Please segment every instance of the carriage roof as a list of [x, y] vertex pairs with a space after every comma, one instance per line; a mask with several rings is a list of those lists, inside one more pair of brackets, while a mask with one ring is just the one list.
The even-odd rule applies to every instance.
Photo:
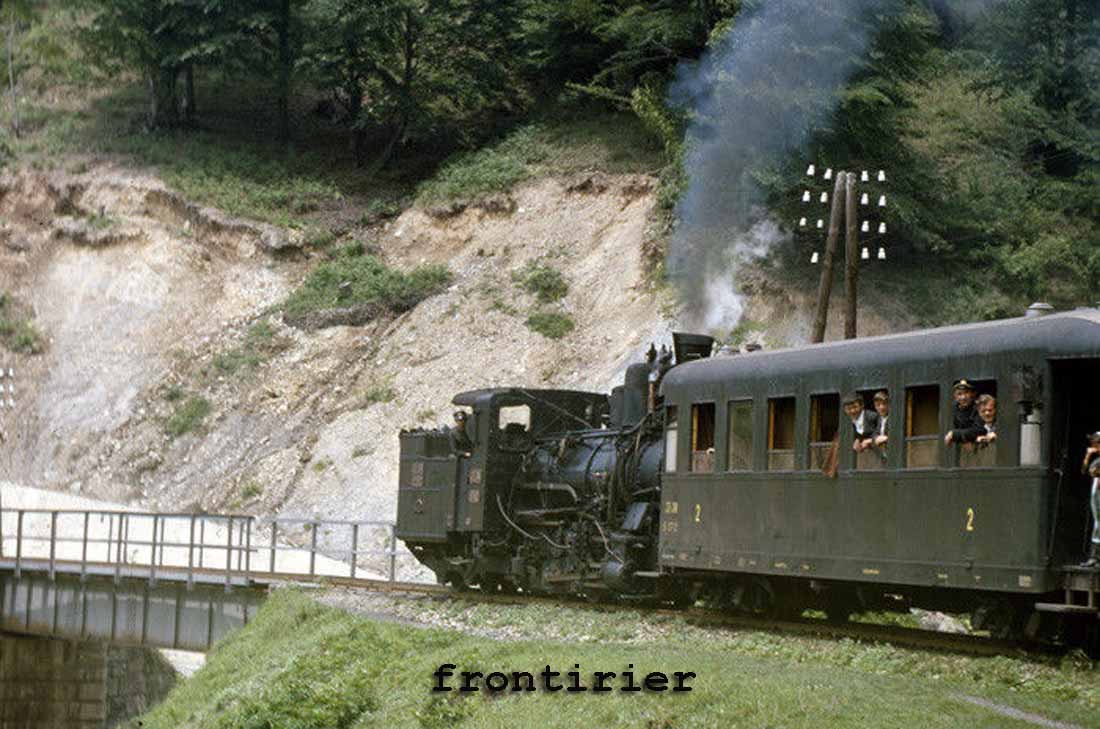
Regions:
[[832, 370], [843, 372], [859, 369], [876, 369], [944, 362], [950, 360], [1016, 355], [1036, 358], [1059, 357], [1100, 357], [1100, 309], [1078, 309], [1069, 312], [954, 326], [890, 335], [832, 342], [773, 351], [712, 358], [685, 363], [672, 369], [663, 379], [662, 394], [674, 397], [677, 390], [739, 379], [797, 377]]

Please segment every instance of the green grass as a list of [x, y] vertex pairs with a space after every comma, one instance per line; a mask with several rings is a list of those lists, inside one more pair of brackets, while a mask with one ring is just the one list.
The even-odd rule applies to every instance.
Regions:
[[211, 362], [212, 371], [216, 374], [230, 376], [256, 368], [272, 356], [286, 347], [286, 343], [277, 337], [275, 331], [266, 321], [259, 321], [248, 330], [242, 345], [216, 355]]
[[15, 353], [38, 354], [45, 350], [46, 340], [30, 320], [21, 314], [20, 308], [12, 297], [5, 292], [0, 292], [0, 345]]
[[[880, 672], [876, 663], [831, 665], [813, 656], [731, 653], [727, 645], [673, 640], [648, 644], [554, 642], [546, 639], [501, 642], [455, 632], [374, 621], [318, 605], [298, 591], [281, 590], [272, 595], [249, 626], [216, 645], [205, 666], [141, 719], [147, 729], [291, 729], [362, 729], [368, 727], [421, 728], [538, 726], [543, 727], [781, 727], [799, 729], [920, 726], [929, 729], [965, 726], [976, 729], [1016, 725], [989, 710], [960, 701], [955, 694], [977, 695], [1055, 719], [1095, 725], [1094, 709], [1064, 699], [986, 688], [978, 676], [990, 663], [964, 658], [976, 675], [948, 676], [914, 672], [900, 675]], [[623, 672], [632, 663], [634, 673], [692, 671], [691, 692], [531, 693], [432, 693], [433, 671], [444, 663], [456, 664], [459, 670], [540, 672], [547, 665], [566, 672], [579, 664], [583, 682], [591, 687], [593, 670]], [[553, 620], [553, 608], [541, 617]]]
[[392, 382], [392, 378], [384, 378], [370, 384], [363, 392], [360, 398], [360, 407], [365, 408], [375, 404], [394, 402], [397, 396], [397, 392]]
[[211, 402], [200, 396], [192, 396], [179, 405], [166, 424], [166, 433], [172, 437], [178, 437], [197, 429], [212, 409]]
[[397, 313], [408, 311], [421, 301], [442, 290], [451, 280], [451, 274], [445, 267], [438, 265], [421, 266], [406, 274], [389, 267], [376, 257], [362, 254], [360, 247], [358, 251], [346, 249], [332, 261], [322, 263], [313, 270], [303, 285], [288, 298], [284, 305], [285, 310], [294, 317], [327, 309], [371, 305]]
[[575, 328], [575, 323], [568, 314], [553, 312], [536, 311], [529, 315], [525, 323], [528, 328], [550, 339], [560, 339], [572, 332]]
[[538, 301], [542, 303], [553, 303], [565, 297], [568, 292], [569, 287], [563, 275], [556, 269], [542, 262], [532, 261], [513, 274], [513, 281], [527, 292], [535, 295]]
[[565, 174], [596, 169], [611, 173], [651, 172], [662, 167], [661, 150], [634, 115], [613, 113], [556, 109], [542, 116], [542, 120], [517, 127], [499, 141], [475, 151], [460, 153], [443, 164], [434, 176], [420, 184], [416, 200], [423, 205], [457, 200], [468, 201], [494, 193], [506, 191], [528, 178], [551, 174]]

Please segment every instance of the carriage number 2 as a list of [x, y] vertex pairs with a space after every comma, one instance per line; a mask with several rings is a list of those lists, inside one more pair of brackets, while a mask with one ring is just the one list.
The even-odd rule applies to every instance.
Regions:
[[974, 523], [975, 513], [973, 508], [967, 508], [967, 514], [966, 531], [970, 532], [974, 531]]

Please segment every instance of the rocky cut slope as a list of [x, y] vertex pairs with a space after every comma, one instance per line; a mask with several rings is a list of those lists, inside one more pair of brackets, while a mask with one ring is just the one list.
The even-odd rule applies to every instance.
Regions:
[[[369, 244], [391, 265], [406, 270], [426, 262], [446, 264], [454, 276], [448, 289], [399, 316], [382, 316], [362, 325], [299, 329], [285, 322], [279, 305], [307, 275], [314, 255], [277, 229], [224, 218], [215, 211], [197, 208], [168, 190], [154, 177], [103, 165], [80, 175], [21, 173], [0, 179], [0, 286], [30, 307], [48, 345], [40, 355], [4, 354], [17, 373], [18, 407], [1, 415], [10, 438], [0, 468], [8, 480], [167, 510], [240, 510], [269, 514], [390, 519], [395, 513], [399, 429], [449, 421], [451, 396], [465, 389], [512, 384], [605, 389], [652, 337], [666, 331], [657, 295], [647, 286], [641, 251], [655, 198], [652, 179], [640, 175], [542, 179], [480, 204], [430, 211], [413, 208], [370, 234]], [[537, 290], [524, 288], [523, 275], [533, 264], [560, 272], [567, 287], [560, 302], [539, 304]], [[576, 325], [562, 339], [551, 339], [528, 327], [530, 313], [550, 310]]]

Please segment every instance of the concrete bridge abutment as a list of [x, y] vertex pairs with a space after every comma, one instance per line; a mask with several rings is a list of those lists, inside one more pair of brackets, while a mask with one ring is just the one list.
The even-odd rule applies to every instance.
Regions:
[[175, 674], [155, 650], [132, 647], [109, 647], [107, 643], [98, 641], [78, 641], [0, 633], [0, 729], [107, 729], [142, 713], [164, 697], [174, 683]]

